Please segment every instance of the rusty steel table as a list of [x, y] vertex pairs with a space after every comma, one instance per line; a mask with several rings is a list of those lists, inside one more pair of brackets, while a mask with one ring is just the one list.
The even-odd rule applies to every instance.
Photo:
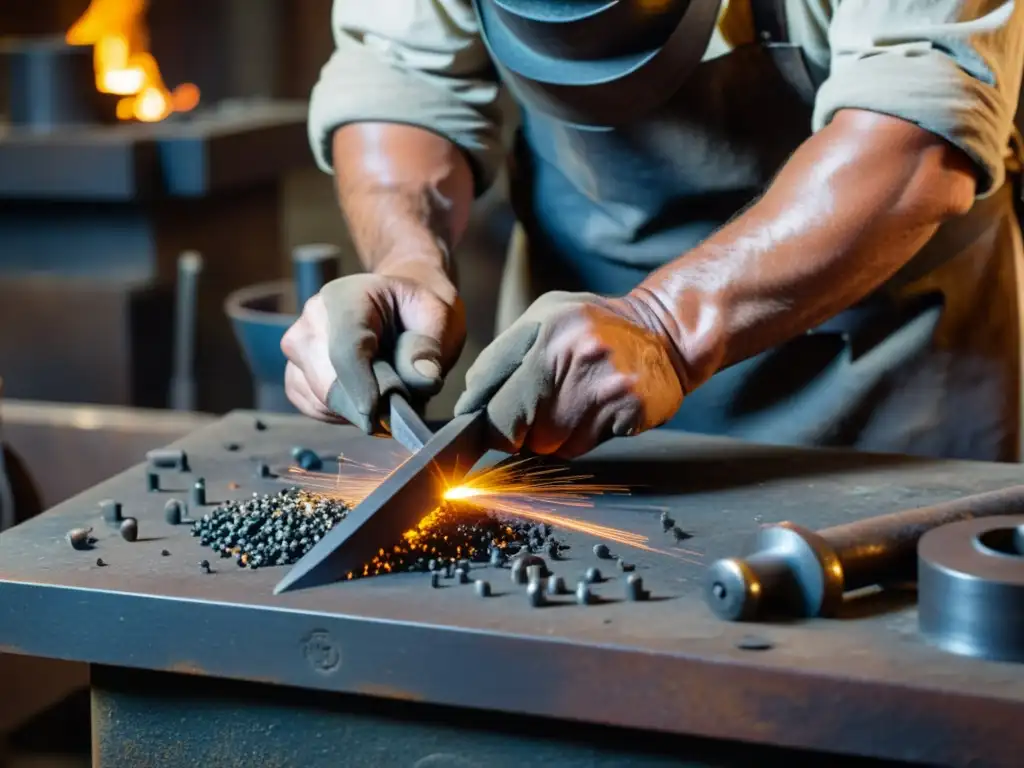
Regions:
[[[653, 596], [649, 603], [624, 602], [623, 575], [593, 557], [593, 540], [570, 532], [568, 559], [550, 564], [569, 584], [594, 564], [613, 577], [595, 589], [607, 599], [599, 605], [532, 608], [506, 572], [481, 565], [473, 575], [491, 580], [497, 595], [482, 600], [469, 585], [430, 589], [426, 575], [406, 573], [272, 596], [283, 568], [244, 570], [202, 548], [186, 526], [169, 526], [162, 517], [169, 496], [183, 498], [195, 475], [206, 478], [210, 503], [281, 488], [293, 445], [382, 465], [396, 465], [404, 457], [396, 444], [295, 417], [236, 412], [174, 444], [187, 450], [192, 474], [163, 473], [161, 493], [147, 493], [142, 464], [0, 536], [0, 652], [83, 661], [92, 665], [94, 763], [103, 766], [498, 766], [527, 765], [618, 766], [875, 765], [875, 760], [952, 766], [1014, 766], [1024, 752], [1024, 667], [954, 657], [926, 645], [917, 634], [912, 592], [884, 593], [849, 602], [841, 619], [758, 626], [722, 623], [702, 604], [702, 567], [716, 557], [740, 553], [758, 524], [788, 519], [816, 528], [1020, 483], [1017, 466], [765, 447], [662, 431], [608, 444], [575, 465], [607, 482], [633, 485], [631, 497], [608, 497], [578, 515], [645, 535], [675, 556], [627, 551]], [[140, 522], [140, 541], [127, 543], [101, 521], [98, 501], [113, 497]], [[63, 538], [69, 528], [93, 526], [99, 539], [93, 552], [74, 551]], [[660, 513], [665, 509], [692, 538], [677, 545], [661, 530]], [[253, 468], [261, 460], [283, 477], [258, 479]], [[216, 572], [201, 573], [200, 560], [209, 558]]]

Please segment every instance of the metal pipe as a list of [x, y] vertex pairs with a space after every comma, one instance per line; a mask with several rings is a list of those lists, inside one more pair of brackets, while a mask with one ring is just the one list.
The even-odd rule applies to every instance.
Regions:
[[197, 291], [198, 277], [203, 267], [202, 255], [194, 251], [186, 251], [181, 254], [178, 260], [178, 269], [175, 318], [174, 359], [170, 397], [172, 409], [179, 411], [194, 411], [196, 403], [196, 389], [194, 371], [197, 319]]
[[744, 558], [729, 558], [717, 561], [709, 568], [706, 579], [706, 601], [719, 617], [729, 620], [754, 620], [762, 618], [830, 616], [836, 613], [846, 592], [869, 586], [913, 580], [916, 574], [918, 541], [930, 530], [961, 520], [1024, 513], [1024, 485], [1004, 489], [970, 496], [940, 504], [873, 517], [815, 532], [788, 522], [765, 526], [759, 533], [751, 554]]

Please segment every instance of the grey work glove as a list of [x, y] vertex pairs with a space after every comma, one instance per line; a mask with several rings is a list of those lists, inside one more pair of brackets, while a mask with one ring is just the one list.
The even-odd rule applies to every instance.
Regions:
[[350, 422], [367, 433], [376, 431], [380, 385], [373, 371], [373, 360], [380, 358], [390, 361], [409, 394], [423, 401], [440, 391], [445, 375], [460, 353], [465, 337], [464, 310], [452, 284], [445, 279], [426, 281], [375, 274], [359, 274], [332, 281], [307, 303], [300, 317], [282, 338], [282, 348], [288, 360], [285, 377], [286, 392], [291, 402], [304, 414], [321, 420]]
[[514, 452], [525, 448], [538, 454], [552, 454], [567, 458], [581, 455], [609, 437], [632, 435], [663, 424], [674, 415], [683, 402], [683, 391], [674, 361], [678, 356], [664, 331], [645, 320], [650, 314], [640, 311], [636, 299], [607, 299], [592, 294], [555, 292], [543, 295], [506, 331], [493, 341], [480, 355], [466, 375], [466, 389], [456, 405], [456, 415], [485, 408], [497, 436], [496, 448]]

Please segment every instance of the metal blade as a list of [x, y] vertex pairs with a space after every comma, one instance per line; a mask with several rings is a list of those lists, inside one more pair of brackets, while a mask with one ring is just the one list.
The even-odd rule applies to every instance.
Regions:
[[405, 398], [398, 394], [393, 394], [389, 399], [389, 417], [385, 426], [395, 440], [412, 453], [416, 453], [420, 450], [433, 438], [434, 434], [426, 425]]
[[350, 573], [359, 573], [381, 548], [397, 543], [402, 534], [417, 525], [438, 503], [446, 482], [459, 482], [486, 451], [487, 419], [482, 411], [455, 418], [444, 427], [420, 450], [390, 474], [381, 485], [354, 509], [293, 567], [275, 588], [275, 595], [295, 589], [316, 586], [346, 579]]

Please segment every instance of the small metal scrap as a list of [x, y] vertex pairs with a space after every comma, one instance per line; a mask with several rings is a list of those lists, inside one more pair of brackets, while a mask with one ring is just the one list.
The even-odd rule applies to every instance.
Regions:
[[441, 575], [439, 571], [434, 570], [430, 572], [430, 584], [432, 588], [440, 588], [440, 577]]
[[771, 641], [763, 637], [752, 635], [746, 635], [736, 643], [736, 647], [741, 650], [758, 651], [763, 651], [772, 649], [774, 645]]
[[196, 479], [191, 489], [190, 501], [191, 507], [198, 507], [206, 505], [206, 486], [205, 479], [201, 477]]
[[490, 558], [489, 562], [492, 567], [501, 567], [505, 561], [505, 555], [499, 547], [491, 547], [490, 552]]
[[469, 574], [468, 570], [462, 568], [458, 568], [455, 572], [457, 580], [460, 585], [465, 585], [470, 583]]
[[431, 559], [428, 563], [428, 571], [433, 572], [439, 570], [439, 563], [437, 559]]
[[199, 566], [200, 570], [204, 573], [208, 574], [212, 573], [211, 565], [210, 565], [209, 561], [204, 559], [205, 560], [200, 561]]
[[99, 504], [103, 518], [107, 522], [113, 524], [119, 524], [122, 519], [122, 508], [120, 503], [114, 500], [108, 499], [100, 502]]
[[555, 541], [548, 541], [545, 548], [547, 555], [552, 559], [560, 559], [560, 545]]
[[635, 569], [635, 565], [627, 562], [623, 558], [618, 558], [617, 563], [618, 568], [622, 571], [626, 573], [632, 573]]
[[273, 477], [269, 466], [266, 462], [258, 462], [255, 471], [256, 477], [263, 479]]
[[588, 583], [584, 581], [578, 583], [576, 590], [576, 602], [580, 605], [588, 605], [593, 604], [597, 599], [590, 589]]
[[535, 583], [539, 584], [542, 582], [544, 575], [543, 566], [535, 564], [527, 566], [526, 570], [527, 574], [527, 582], [531, 585]]
[[183, 505], [177, 498], [172, 498], [167, 501], [164, 507], [164, 514], [165, 520], [169, 525], [181, 525], [184, 515]]
[[529, 602], [532, 607], [541, 607], [547, 604], [543, 583], [539, 581], [531, 581], [527, 588], [527, 594]]
[[593, 551], [596, 557], [600, 559], [611, 559], [612, 556], [608, 546], [602, 542], [593, 546]]
[[589, 584], [601, 583], [604, 579], [600, 570], [592, 567], [585, 572], [583, 582]]
[[692, 538], [692, 534], [687, 533], [678, 527], [674, 527], [672, 530], [673, 537], [677, 543], [688, 539]]
[[161, 551], [161, 556], [163, 557], [167, 557], [171, 555], [171, 554], [168, 550], [164, 549], [162, 550]]
[[310, 449], [299, 446], [296, 446], [292, 452], [293, 459], [298, 466], [307, 471], [316, 471], [322, 469], [323, 463], [319, 455]]
[[567, 591], [563, 577], [552, 575], [547, 579], [547, 591], [549, 595], [554, 596], [564, 595]]
[[489, 582], [484, 580], [478, 580], [474, 583], [476, 594], [480, 597], [491, 597], [491, 586]]
[[527, 569], [531, 566], [539, 566], [540, 570], [540, 578], [545, 578], [549, 573], [545, 562], [541, 557], [531, 554], [524, 554], [516, 557], [512, 564], [511, 573], [511, 578], [514, 583], [521, 584], [526, 584], [529, 580], [529, 573]]
[[190, 472], [187, 454], [183, 450], [177, 449], [157, 449], [149, 451], [146, 455], [147, 460], [150, 465], [155, 468], [166, 469], [175, 469], [181, 472]]
[[96, 566], [99, 567], [104, 567], [107, 565], [103, 559], [101, 558], [97, 558], [96, 562]]
[[649, 599], [650, 595], [649, 591], [644, 589], [643, 580], [638, 574], [632, 574], [627, 578], [626, 585], [626, 599], [633, 602], [645, 601]]
[[236, 442], [229, 442], [224, 444], [224, 449], [230, 452], [236, 452], [241, 449], [241, 445]]
[[123, 520], [120, 527], [120, 534], [125, 541], [134, 542], [138, 539], [138, 524], [135, 518], [128, 517]]
[[263, 421], [259, 419], [254, 419], [254, 428], [258, 431], [264, 431], [267, 429], [267, 425]]
[[512, 582], [516, 584], [526, 584], [528, 579], [525, 563], [523, 558], [519, 558], [513, 561], [510, 571], [510, 577]]
[[78, 528], [70, 530], [66, 535], [66, 539], [71, 546], [77, 550], [88, 550], [96, 540], [91, 537], [92, 529], [86, 529]]
[[158, 473], [154, 471], [148, 471], [146, 477], [146, 484], [147, 492], [158, 492], [160, 489], [160, 477]]
[[445, 579], [449, 579], [453, 578], [455, 569], [453, 563], [449, 561], [445, 563], [442, 570]]
[[661, 514], [660, 519], [663, 531], [666, 532], [670, 531], [675, 525], [675, 521], [671, 518], [667, 512], [663, 511]]

